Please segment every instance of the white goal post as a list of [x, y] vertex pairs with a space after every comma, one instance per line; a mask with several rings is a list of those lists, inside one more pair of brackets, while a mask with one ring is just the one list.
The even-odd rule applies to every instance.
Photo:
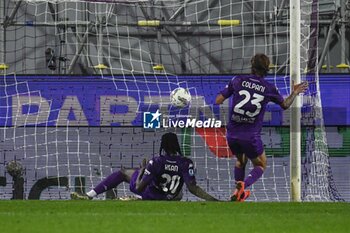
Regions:
[[[291, 197], [291, 201], [295, 201], [300, 202], [301, 200], [301, 125], [301, 110], [302, 104], [300, 96], [297, 96], [291, 108], [290, 135], [290, 179]], [[301, 20], [300, 1], [290, 0], [290, 94], [293, 90], [293, 83], [297, 84], [301, 82], [300, 59], [300, 51], [301, 37], [300, 26]]]

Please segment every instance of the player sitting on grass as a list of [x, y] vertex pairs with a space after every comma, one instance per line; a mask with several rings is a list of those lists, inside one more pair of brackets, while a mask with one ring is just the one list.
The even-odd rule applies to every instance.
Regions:
[[[281, 106], [284, 110], [289, 108], [297, 95], [304, 92], [308, 87], [307, 81], [293, 86], [293, 92], [285, 99], [280, 95], [275, 86], [264, 79], [269, 69], [270, 62], [268, 57], [263, 54], [257, 54], [251, 59], [252, 71], [252, 75], [238, 76], [234, 77], [224, 89], [220, 93], [216, 99], [216, 104], [222, 104], [224, 100], [232, 96], [232, 106], [230, 110], [230, 119], [227, 125], [227, 133], [226, 138], [231, 151], [235, 154], [237, 158], [234, 170], [234, 174], [236, 182], [236, 188], [231, 198], [232, 201], [243, 201], [250, 196], [250, 191], [245, 189], [257, 181], [262, 175], [266, 167], [266, 157], [261, 137], [261, 132], [264, 115], [267, 104], [271, 101]], [[245, 169], [248, 159], [250, 159], [254, 167], [245, 179]]]
[[194, 166], [192, 160], [183, 156], [182, 155], [177, 137], [174, 133], [167, 133], [162, 136], [160, 150], [160, 156], [156, 156], [147, 163], [147, 167], [145, 162], [140, 169], [122, 169], [113, 173], [104, 180], [93, 189], [84, 195], [81, 195], [75, 192], [71, 194], [71, 199], [91, 199], [100, 194], [118, 186], [120, 183], [125, 182], [130, 183], [130, 191], [142, 197], [143, 200], [180, 200], [182, 197], [182, 188], [184, 183], [185, 183], [189, 191], [196, 196], [205, 200], [212, 201], [218, 200], [201, 189], [196, 183], [194, 172]]

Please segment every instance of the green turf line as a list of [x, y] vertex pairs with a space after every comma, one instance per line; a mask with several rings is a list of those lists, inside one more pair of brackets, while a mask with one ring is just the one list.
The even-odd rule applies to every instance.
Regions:
[[132, 201], [128, 202], [116, 201], [0, 201], [0, 229], [1, 233], [31, 232], [36, 233], [75, 233], [79, 232], [90, 233], [106, 232], [121, 233], [157, 232], [202, 233], [221, 232], [226, 233], [258, 233], [262, 232], [275, 233], [345, 233], [350, 231], [350, 203], [244, 203], [222, 202], [190, 202]]

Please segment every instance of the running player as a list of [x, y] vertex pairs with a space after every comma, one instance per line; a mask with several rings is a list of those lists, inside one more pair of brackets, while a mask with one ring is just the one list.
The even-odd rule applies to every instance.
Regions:
[[[267, 104], [271, 101], [281, 106], [284, 110], [289, 108], [297, 95], [307, 90], [308, 86], [307, 81], [293, 86], [293, 92], [285, 99], [281, 96], [275, 86], [264, 79], [268, 72], [270, 63], [269, 58], [263, 54], [256, 54], [251, 60], [251, 75], [235, 76], [222, 91], [218, 95], [216, 99], [216, 104], [222, 104], [224, 100], [232, 96], [232, 106], [230, 110], [230, 119], [227, 125], [227, 133], [226, 138], [231, 151], [235, 154], [237, 158], [234, 170], [234, 174], [236, 182], [236, 188], [231, 198], [232, 201], [243, 201], [250, 196], [250, 191], [244, 189], [255, 183], [262, 175], [266, 167], [266, 157], [261, 137], [261, 132], [264, 115]], [[250, 171], [249, 175], [245, 178], [245, 169], [248, 158], [253, 164], [254, 168]]]
[[91, 199], [102, 193], [118, 186], [120, 183], [125, 182], [130, 183], [130, 191], [142, 197], [142, 200], [180, 200], [182, 197], [182, 188], [184, 183], [185, 183], [189, 191], [196, 196], [208, 201], [217, 201], [217, 199], [208, 194], [197, 185], [194, 172], [194, 166], [192, 160], [183, 156], [182, 155], [177, 137], [174, 133], [167, 133], [162, 136], [160, 150], [160, 156], [155, 157], [148, 162], [147, 167], [145, 163], [141, 169], [122, 169], [113, 173], [104, 180], [93, 189], [84, 195], [81, 195], [75, 192], [71, 194], [71, 199]]

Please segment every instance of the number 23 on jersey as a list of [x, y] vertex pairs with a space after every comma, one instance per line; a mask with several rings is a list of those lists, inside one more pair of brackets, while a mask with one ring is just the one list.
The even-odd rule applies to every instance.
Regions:
[[[239, 93], [240, 96], [244, 96], [244, 99], [242, 100], [234, 106], [234, 112], [239, 114], [248, 116], [249, 117], [254, 117], [260, 113], [261, 109], [261, 105], [260, 103], [264, 100], [264, 96], [263, 96], [259, 94], [255, 93], [251, 96], [251, 95], [248, 91], [244, 90], [239, 91]], [[245, 112], [244, 107], [249, 101], [252, 105], [256, 106], [256, 110], [254, 112], [246, 111]]]

